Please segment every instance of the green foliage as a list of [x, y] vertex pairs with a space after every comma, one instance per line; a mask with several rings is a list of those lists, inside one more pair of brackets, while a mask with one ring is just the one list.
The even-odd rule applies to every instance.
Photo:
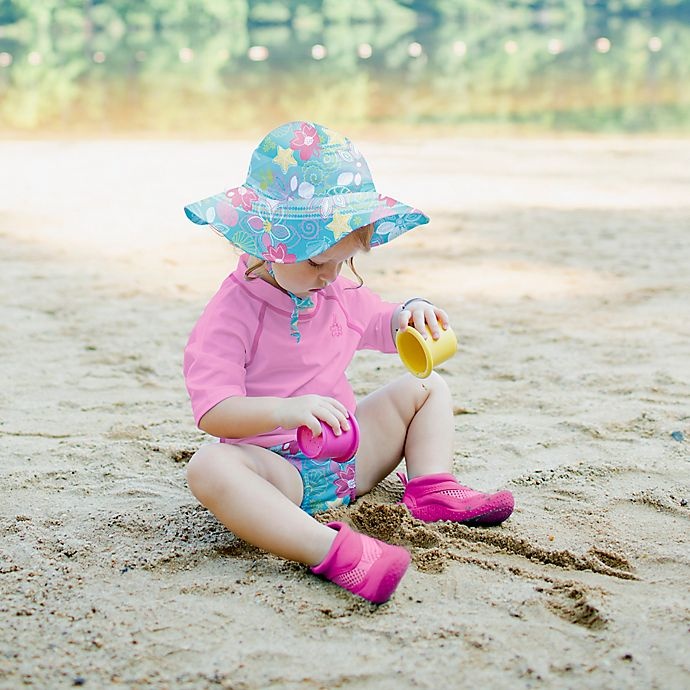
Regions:
[[144, 3], [139, 0], [0, 0], [0, 26], [15, 24], [25, 20], [35, 25], [49, 26], [57, 16], [71, 10], [84, 13], [102, 23], [120, 21], [126, 24], [164, 26], [242, 22], [248, 19], [261, 23], [289, 23], [295, 19], [313, 15], [320, 15], [325, 22], [353, 22], [391, 20], [413, 13], [440, 22], [480, 15], [490, 17], [498, 13], [529, 10], [569, 15], [580, 15], [586, 11], [594, 9], [611, 14], [638, 14], [642, 12], [653, 15], [669, 10], [690, 12], [690, 0], [505, 0], [494, 2], [490, 0], [148, 0]]
[[[177, 136], [218, 136], [267, 130], [280, 120], [307, 116], [346, 129], [373, 124], [459, 128], [480, 126], [491, 131], [533, 129], [537, 131], [690, 132], [690, 25], [680, 15], [610, 17], [578, 2], [541, 2], [538, 14], [518, 0], [493, 4], [489, 17], [482, 2], [427, 2], [286, 0], [276, 3], [235, 0], [150, 0], [146, 2], [62, 0], [14, 0], [0, 4], [5, 17], [10, 5], [16, 22], [0, 27], [0, 50], [12, 54], [12, 65], [0, 68], [0, 133], [47, 132], [102, 135], [119, 132]], [[269, 59], [253, 63], [246, 54], [250, 46], [267, 46]], [[597, 53], [593, 43], [601, 35], [612, 41], [609, 53]], [[326, 57], [315, 61], [311, 52], [315, 42], [326, 46]], [[419, 57], [411, 57], [408, 47], [417, 41], [422, 47]], [[562, 51], [547, 50], [549, 38], [561, 41]], [[661, 48], [657, 53], [648, 47], [651, 35], [659, 39]], [[358, 50], [370, 45], [371, 56], [363, 59]], [[31, 52], [42, 56], [38, 64], [29, 62]], [[424, 4], [424, 15], [413, 12]], [[443, 13], [448, 19], [432, 20]]]
[[287, 2], [257, 2], [252, 4], [249, 11], [249, 17], [250, 21], [260, 23], [286, 23], [290, 21], [292, 14]]

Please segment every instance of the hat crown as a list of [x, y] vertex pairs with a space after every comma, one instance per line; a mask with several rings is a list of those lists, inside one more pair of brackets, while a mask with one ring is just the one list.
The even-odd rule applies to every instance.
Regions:
[[309, 121], [297, 121], [278, 126], [263, 139], [253, 153], [245, 183], [187, 205], [184, 213], [195, 223], [212, 227], [237, 247], [253, 256], [275, 263], [297, 263], [324, 252], [349, 233], [365, 226], [373, 226], [369, 244], [373, 247], [386, 243], [413, 228], [428, 222], [428, 217], [418, 210], [391, 197], [379, 194], [374, 185], [368, 165], [354, 144], [346, 137], [324, 126]]
[[333, 130], [313, 122], [295, 121], [280, 126], [269, 133], [260, 143], [253, 153], [248, 172], [246, 184], [265, 197], [283, 201], [308, 201], [312, 199], [336, 195], [376, 191], [368, 165], [355, 145], [345, 136]]

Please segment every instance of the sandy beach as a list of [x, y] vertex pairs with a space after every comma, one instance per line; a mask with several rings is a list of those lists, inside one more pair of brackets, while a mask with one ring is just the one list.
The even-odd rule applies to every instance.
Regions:
[[[458, 354], [440, 368], [454, 392], [456, 431], [454, 470], [461, 481], [480, 489], [508, 488], [516, 494], [516, 512], [502, 527], [489, 529], [416, 522], [397, 504], [403, 489], [396, 477], [336, 516], [375, 536], [408, 547], [414, 562], [391, 602], [377, 608], [289, 563], [239, 542], [196, 502], [185, 485], [185, 462], [208, 437], [195, 429], [180, 369], [184, 342], [201, 310], [238, 258], [227, 242], [184, 218], [183, 204], [242, 181], [254, 142], [36, 141], [0, 143], [3, 177], [0, 187], [0, 449], [0, 687], [310, 689], [493, 688], [687, 688], [690, 671], [690, 270], [690, 141], [664, 139], [563, 138], [359, 141], [380, 191], [415, 203], [432, 216], [432, 223], [364, 256], [356, 263], [367, 284], [389, 300], [423, 294], [448, 310], [459, 341]], [[349, 375], [359, 397], [405, 372], [398, 357], [365, 351], [353, 361]]]

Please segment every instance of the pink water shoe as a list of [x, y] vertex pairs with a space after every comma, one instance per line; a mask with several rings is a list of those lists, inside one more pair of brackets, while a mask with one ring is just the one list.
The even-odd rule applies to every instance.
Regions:
[[397, 474], [406, 486], [402, 502], [406, 505], [413, 517], [428, 522], [447, 520], [474, 526], [495, 526], [506, 520], [514, 510], [514, 498], [510, 491], [502, 491], [491, 494], [478, 492], [458, 483], [452, 474], [436, 474], [418, 477], [408, 481], [404, 474]]
[[394, 546], [354, 531], [342, 522], [330, 522], [327, 526], [339, 531], [327, 555], [321, 563], [311, 568], [312, 572], [322, 576], [349, 591], [373, 603], [379, 604], [389, 600], [405, 573], [410, 561], [410, 554], [402, 547]]

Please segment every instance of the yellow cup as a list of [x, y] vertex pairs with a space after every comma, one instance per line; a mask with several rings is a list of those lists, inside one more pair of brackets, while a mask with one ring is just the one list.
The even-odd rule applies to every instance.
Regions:
[[441, 329], [439, 340], [433, 340], [427, 325], [427, 340], [413, 326], [408, 326], [406, 330], [396, 333], [396, 346], [400, 357], [403, 363], [411, 373], [420, 378], [427, 378], [431, 373], [434, 367], [451, 358], [457, 350], [457, 339], [453, 331], [449, 326], [446, 330]]

